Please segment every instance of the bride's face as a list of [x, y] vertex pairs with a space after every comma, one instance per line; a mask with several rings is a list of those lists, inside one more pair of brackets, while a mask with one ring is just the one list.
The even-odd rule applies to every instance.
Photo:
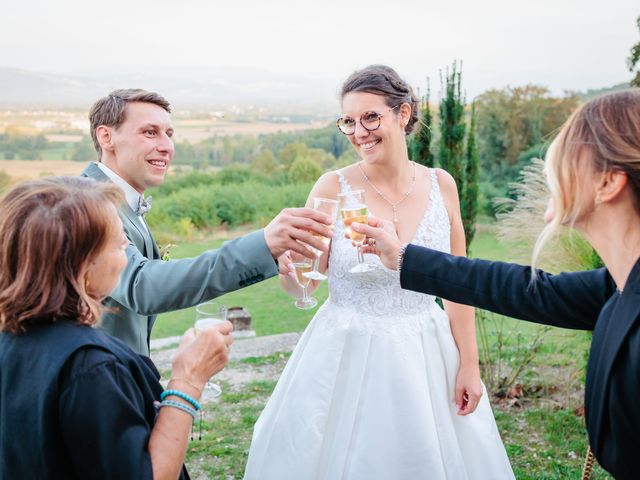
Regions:
[[[388, 106], [383, 96], [364, 92], [350, 92], [343, 97], [342, 104], [342, 117], [355, 123], [355, 132], [347, 136], [359, 157], [364, 161], [370, 164], [383, 162], [387, 158], [393, 158], [397, 149], [405, 145], [404, 129], [402, 125], [404, 112], [399, 104], [396, 108]], [[379, 123], [378, 128], [368, 130], [362, 126], [361, 119], [364, 124], [368, 124], [367, 119], [375, 119], [372, 123], [374, 128]]]

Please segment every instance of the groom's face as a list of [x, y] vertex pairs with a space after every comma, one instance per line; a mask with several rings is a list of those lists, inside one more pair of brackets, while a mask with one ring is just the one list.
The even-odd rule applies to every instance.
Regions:
[[164, 179], [174, 155], [173, 130], [169, 113], [161, 107], [152, 103], [134, 102], [127, 105], [125, 120], [118, 128], [109, 127], [111, 136], [110, 149], [112, 153], [109, 161], [105, 161], [106, 165], [113, 170], [122, 178], [140, 193], [151, 187], [160, 185]]

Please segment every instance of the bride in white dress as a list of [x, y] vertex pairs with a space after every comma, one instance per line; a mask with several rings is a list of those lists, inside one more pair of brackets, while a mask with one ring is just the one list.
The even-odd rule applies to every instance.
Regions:
[[[400, 289], [398, 273], [385, 268], [376, 256], [366, 255], [366, 261], [379, 267], [370, 273], [348, 272], [357, 262], [356, 250], [345, 236], [345, 227], [341, 220], [336, 223], [328, 260], [322, 257], [321, 270], [328, 269], [330, 297], [314, 316], [295, 349], [271, 397], [256, 424], [244, 480], [308, 480], [514, 479], [479, 373], [473, 309], [446, 301], [444, 313], [433, 297]], [[371, 66], [355, 73], [343, 84], [340, 129], [346, 134], [362, 161], [338, 171], [325, 174], [318, 180], [309, 197], [334, 198], [353, 189], [364, 189], [370, 214], [396, 223], [398, 235], [404, 241], [462, 255], [466, 249], [455, 182], [448, 173], [409, 162], [405, 138], [418, 118], [418, 103], [409, 86], [389, 67]], [[299, 291], [290, 275], [290, 257], [280, 257], [281, 282], [286, 290], [298, 297]]]

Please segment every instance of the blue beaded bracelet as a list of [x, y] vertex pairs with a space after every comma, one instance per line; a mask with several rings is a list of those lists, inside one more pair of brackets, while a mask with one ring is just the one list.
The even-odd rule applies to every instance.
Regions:
[[201, 405], [194, 399], [185, 393], [174, 389], [170, 389], [163, 392], [160, 397], [161, 401], [164, 401], [167, 396], [176, 396], [186, 401], [192, 405], [197, 412], [201, 409]]
[[181, 410], [191, 415], [195, 421], [197, 414], [196, 410], [181, 402], [174, 401], [170, 400], [164, 400], [158, 404], [158, 409], [165, 407], [173, 407]]

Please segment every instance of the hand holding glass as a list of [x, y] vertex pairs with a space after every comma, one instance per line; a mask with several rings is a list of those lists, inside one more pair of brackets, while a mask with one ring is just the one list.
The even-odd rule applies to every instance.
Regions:
[[[334, 223], [336, 222], [339, 208], [339, 202], [335, 200], [318, 197], [313, 198], [313, 208], [328, 215]], [[313, 261], [312, 270], [303, 274], [307, 278], [321, 281], [327, 279], [327, 276], [318, 271], [319, 262], [323, 252], [319, 250], [309, 247], [316, 254], [316, 259]], [[328, 246], [331, 240], [331, 238], [326, 237], [313, 233], [313, 236], [320, 240], [323, 243]], [[327, 227], [332, 231], [334, 226], [333, 224]]]
[[[194, 326], [197, 333], [225, 322], [227, 318], [227, 308], [219, 302], [209, 301], [200, 304], [196, 306], [196, 318]], [[220, 396], [222, 392], [221, 388], [217, 383], [207, 382], [205, 388], [215, 397]]]
[[365, 239], [365, 235], [352, 230], [349, 225], [354, 222], [367, 224], [368, 216], [368, 210], [365, 201], [364, 190], [353, 190], [348, 192], [339, 194], [338, 198], [340, 202], [341, 212], [342, 218], [348, 234], [352, 241], [357, 245], [358, 264], [349, 271], [353, 273], [361, 273], [370, 271], [375, 268], [364, 262], [364, 257], [362, 251], [363, 243]]

